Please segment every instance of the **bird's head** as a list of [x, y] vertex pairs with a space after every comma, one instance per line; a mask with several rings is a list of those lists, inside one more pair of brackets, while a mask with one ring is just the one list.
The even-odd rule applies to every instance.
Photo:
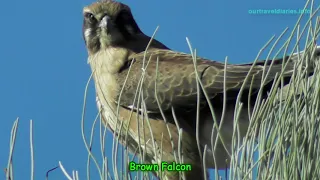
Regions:
[[104, 0], [92, 4], [86, 7], [84, 7], [83, 12], [84, 19], [83, 22], [83, 36], [88, 50], [90, 54], [93, 54], [101, 49], [112, 47], [120, 46], [125, 43], [136, 37], [136, 35], [142, 33], [138, 26], [133, 17], [130, 9], [127, 5], [117, 2], [110, 0]]

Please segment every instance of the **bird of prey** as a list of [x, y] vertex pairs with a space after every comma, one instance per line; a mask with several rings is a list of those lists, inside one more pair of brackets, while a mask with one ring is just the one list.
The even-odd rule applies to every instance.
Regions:
[[[265, 66], [265, 61], [259, 61], [254, 64], [227, 64], [198, 57], [194, 60], [191, 54], [173, 51], [160, 42], [147, 36], [142, 32], [134, 19], [130, 9], [127, 5], [111, 0], [102, 0], [83, 8], [83, 35], [88, 53], [88, 62], [91, 68], [95, 85], [97, 102], [104, 124], [113, 132], [120, 136], [121, 142], [132, 150], [139, 148], [139, 152], [144, 154], [146, 163], [158, 163], [162, 161], [182, 163], [188, 163], [192, 165], [192, 171], [187, 171], [184, 175], [185, 179], [204, 178], [202, 159], [205, 145], [207, 145], [207, 157], [204, 161], [207, 168], [225, 168], [229, 166], [230, 157], [226, 150], [230, 151], [232, 138], [235, 103], [241, 87], [244, 88], [242, 101], [244, 106], [239, 119], [240, 135], [244, 136], [249, 125], [248, 108], [248, 89], [259, 90], [263, 79], [265, 80], [264, 88], [270, 88], [277, 73], [283, 72], [283, 77], [291, 78], [293, 63], [289, 63], [284, 70], [282, 65], [283, 59], [273, 60], [273, 65], [269, 60]], [[213, 134], [214, 141], [210, 141], [214, 123], [205, 93], [212, 104], [216, 118], [219, 124], [222, 114], [222, 101], [226, 90], [226, 110], [220, 132], [224, 145], [219, 141], [215, 152], [211, 148], [217, 136], [216, 130]], [[167, 179], [178, 179], [181, 174], [167, 171], [164, 175]], [[262, 77], [264, 68], [270, 69], [268, 77]], [[256, 97], [253, 92], [250, 100], [255, 101]], [[119, 131], [120, 127], [124, 130]]]

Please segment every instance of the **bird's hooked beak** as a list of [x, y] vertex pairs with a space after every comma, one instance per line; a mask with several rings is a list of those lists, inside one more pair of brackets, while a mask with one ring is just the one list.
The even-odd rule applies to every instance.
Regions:
[[101, 19], [101, 20], [99, 24], [99, 27], [102, 28], [108, 29], [108, 25], [110, 20], [110, 17], [106, 15]]

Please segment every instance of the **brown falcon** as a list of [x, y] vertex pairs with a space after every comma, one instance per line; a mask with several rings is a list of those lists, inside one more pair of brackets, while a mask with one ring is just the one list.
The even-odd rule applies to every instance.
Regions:
[[[104, 123], [115, 133], [121, 137], [123, 143], [133, 150], [139, 146], [144, 154], [146, 163], [159, 163], [160, 160], [169, 162], [188, 163], [192, 164], [192, 171], [184, 173], [187, 179], [198, 178], [202, 177], [202, 165], [196, 137], [197, 102], [200, 101], [199, 132], [199, 146], [202, 153], [206, 144], [207, 148], [206, 168], [226, 168], [230, 158], [223, 145], [219, 142], [216, 151], [212, 154], [211, 135], [214, 122], [205, 97], [203, 91], [199, 88], [197, 78], [201, 80], [204, 89], [211, 101], [218, 121], [220, 121], [222, 113], [222, 103], [224, 87], [227, 91], [227, 105], [224, 123], [220, 131], [226, 147], [230, 152], [233, 128], [233, 120], [235, 101], [240, 88], [244, 85], [244, 91], [242, 100], [246, 109], [248, 97], [247, 92], [250, 86], [254, 89], [260, 89], [264, 62], [257, 62], [248, 74], [252, 64], [226, 64], [197, 57], [195, 69], [192, 55], [173, 51], [155, 39], [153, 39], [148, 47], [151, 38], [142, 32], [135, 21], [129, 7], [121, 3], [109, 0], [105, 0], [91, 4], [83, 9], [84, 20], [83, 25], [83, 34], [89, 56], [88, 61], [92, 69], [97, 97], [98, 106], [101, 111]], [[272, 81], [277, 73], [282, 71], [282, 59], [275, 60], [269, 75], [266, 79], [264, 86], [266, 90], [271, 87]], [[249, 123], [248, 118], [248, 111], [243, 110], [240, 116], [239, 124], [241, 137], [245, 134]], [[293, 63], [289, 63], [284, 72], [284, 77], [290, 77], [292, 73]], [[165, 176], [169, 179], [178, 179], [178, 173], [166, 172]], [[213, 154], [216, 161], [216, 167], [213, 162]], [[120, 123], [123, 130], [119, 133]], [[267, 70], [270, 66], [270, 61], [266, 66]], [[256, 95], [250, 99], [254, 102]]]

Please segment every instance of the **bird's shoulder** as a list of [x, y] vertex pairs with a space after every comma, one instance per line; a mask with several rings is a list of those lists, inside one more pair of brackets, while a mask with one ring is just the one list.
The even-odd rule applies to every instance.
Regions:
[[214, 66], [215, 68], [222, 69], [224, 68], [224, 63], [197, 56], [195, 57], [191, 54], [186, 53], [172, 50], [171, 49], [167, 49], [153, 48], [152, 47], [147, 50], [139, 53], [134, 53], [130, 55], [128, 59], [131, 59], [138, 63], [144, 62], [148, 62], [150, 64], [161, 63], [159, 64], [164, 65], [166, 64], [173, 67], [177, 66], [181, 67], [182, 66], [194, 66], [195, 64], [198, 66], [206, 65], [209, 66]]

